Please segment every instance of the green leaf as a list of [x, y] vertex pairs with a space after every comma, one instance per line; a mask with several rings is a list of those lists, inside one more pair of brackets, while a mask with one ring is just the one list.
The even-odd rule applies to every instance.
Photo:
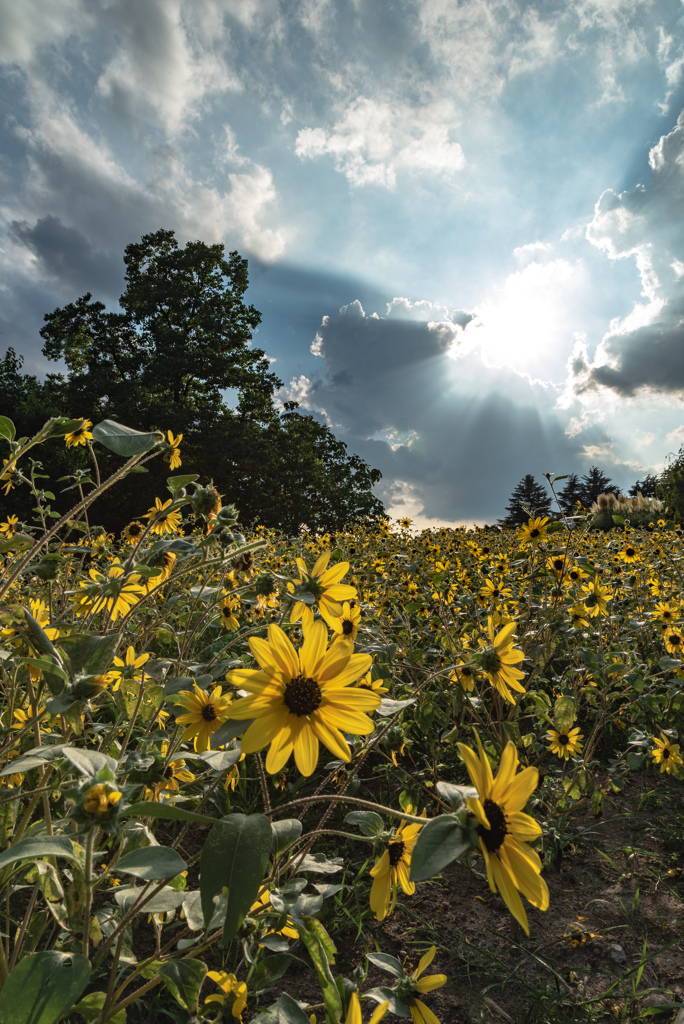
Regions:
[[29, 535], [22, 532], [18, 532], [11, 538], [0, 541], [0, 553], [5, 553], [16, 550], [25, 550], [32, 546], [34, 542], [34, 538]]
[[203, 846], [200, 863], [201, 867], [200, 887], [205, 925], [209, 922], [213, 914], [213, 898], [226, 888], [228, 898], [223, 937], [224, 945], [229, 943], [235, 936], [246, 915], [256, 898], [263, 879], [273, 840], [271, 821], [264, 815], [232, 814], [215, 824]]
[[40, 432], [44, 438], [51, 438], [63, 436], [74, 431], [78, 428], [85, 422], [85, 418], [71, 419], [67, 417], [53, 417], [44, 425]]
[[0, 870], [20, 860], [59, 856], [75, 860], [75, 853], [73, 845], [70, 839], [64, 836], [39, 836], [22, 839], [0, 854]]
[[198, 1003], [200, 989], [207, 972], [207, 965], [196, 959], [172, 961], [160, 966], [158, 972], [161, 976], [164, 984], [169, 990], [182, 1008], [192, 1013], [196, 1011]]
[[296, 819], [284, 819], [272, 823], [273, 843], [273, 849], [274, 853], [279, 854], [286, 849], [301, 836], [302, 830], [302, 824], [300, 820]]
[[[100, 1012], [106, 1001], [106, 992], [92, 992], [85, 996], [72, 1010], [78, 1013], [90, 1024], [99, 1016]], [[108, 1024], [126, 1024], [126, 1012], [125, 1008], [114, 1015], [107, 1018]]]
[[187, 864], [179, 854], [172, 848], [161, 846], [150, 846], [131, 851], [116, 862], [115, 869], [117, 873], [122, 875], [127, 874], [150, 881], [173, 878], [183, 871], [187, 870]]
[[[145, 903], [135, 912], [147, 914], [169, 913], [174, 911], [184, 902], [185, 892], [175, 890], [167, 886]], [[130, 888], [118, 887], [114, 892], [114, 898], [116, 902], [125, 912], [129, 911], [140, 897], [143, 890], [142, 887]], [[112, 870], [118, 871], [118, 863]]]
[[104, 768], [115, 770], [117, 766], [117, 761], [113, 758], [98, 751], [67, 746], [63, 746], [62, 751], [63, 755], [68, 759], [73, 766], [85, 776], [94, 776]]
[[0, 415], [0, 438], [10, 441], [13, 441], [16, 435], [16, 430], [14, 424], [11, 419], [3, 415]]
[[554, 710], [554, 726], [559, 733], [566, 734], [572, 727], [576, 717], [576, 705], [575, 701], [571, 696], [563, 695], [556, 699]]
[[28, 610], [24, 609], [25, 619], [34, 644], [42, 653], [50, 655], [59, 664], [61, 664], [61, 659], [56, 649], [43, 629], [37, 621]]
[[406, 973], [401, 962], [391, 955], [379, 953], [365, 955], [374, 965], [398, 978], [403, 978]]
[[367, 836], [381, 835], [384, 827], [383, 819], [375, 811], [353, 811], [346, 815], [345, 822], [358, 826], [363, 834]]
[[68, 954], [56, 952], [40, 952], [24, 957], [10, 973], [0, 995], [0, 1019], [3, 1024], [57, 1024], [80, 997], [90, 979], [91, 967], [89, 960], [80, 954]]
[[615, 525], [624, 525], [626, 520], [622, 517], [618, 515], [612, 515], [612, 520]]
[[282, 993], [279, 999], [266, 1011], [258, 1016], [255, 1021], [255, 1024], [309, 1024], [309, 1018], [300, 1007], [296, 1000], [286, 993]]
[[157, 803], [153, 801], [141, 801], [127, 807], [122, 814], [122, 818], [156, 817], [171, 820], [193, 821], [198, 823], [215, 824], [217, 819], [204, 815], [189, 811], [171, 804], [166, 805]]
[[297, 923], [300, 939], [306, 947], [312, 962], [323, 997], [327, 1020], [336, 1021], [341, 1019], [343, 1010], [341, 998], [330, 968], [335, 962], [335, 947], [321, 922], [314, 918], [297, 918]]
[[412, 853], [410, 876], [411, 881], [426, 881], [442, 871], [451, 862], [464, 854], [471, 847], [467, 831], [455, 817], [450, 815], [442, 815], [433, 819], [422, 828]]
[[69, 661], [72, 675], [103, 675], [109, 667], [115, 654], [119, 641], [119, 637], [116, 633], [109, 636], [89, 636], [85, 634], [75, 634], [60, 640], [60, 646], [64, 651]]
[[117, 454], [127, 458], [142, 454], [148, 451], [164, 437], [157, 432], [143, 433], [110, 420], [104, 420], [92, 429], [93, 438]]
[[67, 682], [69, 678], [66, 672], [52, 660], [46, 658], [44, 659], [26, 657], [19, 659], [19, 663], [29, 665], [39, 669], [44, 672], [55, 675]]
[[187, 474], [183, 475], [172, 476], [167, 479], [167, 485], [170, 492], [174, 496], [187, 486], [193, 483], [199, 478], [199, 474]]

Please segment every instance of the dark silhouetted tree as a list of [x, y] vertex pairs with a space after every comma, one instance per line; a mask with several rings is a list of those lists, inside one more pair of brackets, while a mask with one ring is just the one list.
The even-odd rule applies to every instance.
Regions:
[[[527, 522], [531, 513], [540, 510], [547, 510], [549, 506], [549, 496], [545, 488], [536, 481], [533, 475], [527, 474], [519, 483], [514, 490], [506, 507], [507, 516], [500, 523], [507, 525], [521, 525]], [[526, 511], [523, 505], [531, 511]]]
[[637, 480], [633, 486], [629, 490], [629, 495], [634, 497], [640, 493], [645, 497], [655, 497], [658, 483], [658, 475], [648, 474], [643, 481]]
[[605, 493], [612, 493], [616, 495], [620, 495], [620, 490], [616, 485], [612, 484], [610, 478], [597, 467], [592, 465], [587, 473], [581, 478], [580, 493], [580, 498], [584, 506], [588, 508], [594, 503], [600, 494]]
[[577, 502], [582, 500], [582, 486], [580, 482], [578, 474], [573, 473], [568, 475], [567, 479], [563, 488], [558, 494], [559, 504], [564, 515], [572, 515], [577, 512]]

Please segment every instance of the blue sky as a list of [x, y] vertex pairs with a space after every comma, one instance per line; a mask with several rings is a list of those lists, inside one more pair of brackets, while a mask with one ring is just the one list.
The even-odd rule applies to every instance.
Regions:
[[42, 315], [87, 291], [112, 304], [122, 290], [124, 246], [159, 227], [238, 250], [250, 260], [249, 299], [263, 314], [256, 341], [274, 359], [285, 397], [295, 397], [384, 474], [379, 491], [395, 516], [409, 514], [420, 524], [493, 521], [523, 474], [583, 472], [595, 462], [624, 487], [657, 468], [684, 442], [681, 396], [684, 387], [684, 8], [679, 0], [287, 0], [0, 0], [0, 349], [14, 345], [31, 373], [54, 369], [40, 353]]

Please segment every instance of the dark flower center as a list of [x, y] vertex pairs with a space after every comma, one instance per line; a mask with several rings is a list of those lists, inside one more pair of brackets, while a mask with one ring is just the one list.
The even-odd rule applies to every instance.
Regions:
[[680, 645], [682, 642], [682, 638], [677, 634], [672, 634], [669, 638], [670, 645], [675, 647]]
[[634, 548], [630, 547], [628, 547], [625, 552], [628, 558], [629, 557], [633, 557], [636, 553]]
[[540, 535], [540, 531], [536, 528], [535, 528], [530, 531], [530, 537], [535, 538], [539, 536]]
[[168, 780], [174, 779], [174, 770], [172, 765], [168, 765], [164, 770], [164, 777]]
[[559, 734], [558, 739], [559, 744], [564, 746], [568, 744], [569, 742], [569, 738], [566, 734], [562, 733], [564, 734]]
[[131, 524], [128, 529], [128, 534], [132, 537], [136, 537], [140, 535], [142, 531], [142, 527], [137, 524]]
[[668, 747], [664, 747], [662, 750], [662, 758], [666, 758], [670, 757], [670, 752]]
[[472, 670], [468, 667], [466, 666], [461, 669], [461, 673], [463, 676], [470, 677], [473, 675]]
[[318, 684], [315, 680], [300, 676], [287, 682], [283, 698], [286, 706], [292, 713], [298, 716], [310, 715], [320, 706], [322, 695]]
[[561, 571], [563, 567], [563, 561], [561, 560], [555, 560], [553, 564], [554, 569], [557, 571]]
[[492, 591], [492, 597], [496, 597], [500, 596], [500, 592], [498, 588], [495, 587]]
[[405, 845], [403, 841], [389, 842], [388, 848], [390, 864], [391, 868], [396, 868], [401, 861], [404, 854]]
[[353, 632], [353, 622], [348, 619], [344, 619], [342, 625], [343, 635], [348, 635]]
[[203, 719], [208, 722], [215, 721], [217, 717], [216, 710], [213, 704], [209, 703], [203, 706], [201, 713]]
[[508, 832], [505, 813], [498, 804], [490, 799], [485, 799], [484, 804], [484, 810], [491, 827], [488, 829], [478, 824], [477, 831], [489, 853], [496, 853], [503, 843]]

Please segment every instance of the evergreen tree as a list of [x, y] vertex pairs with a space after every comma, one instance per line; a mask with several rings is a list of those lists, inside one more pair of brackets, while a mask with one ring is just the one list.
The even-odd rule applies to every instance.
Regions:
[[527, 522], [531, 515], [538, 511], [547, 511], [549, 506], [548, 496], [543, 486], [539, 484], [531, 474], [526, 474], [516, 487], [513, 492], [506, 508], [507, 515], [504, 519], [499, 521], [502, 525], [521, 525]]
[[587, 473], [582, 478], [580, 486], [580, 498], [584, 506], [588, 508], [595, 502], [600, 494], [605, 493], [612, 493], [616, 495], [620, 495], [620, 491], [617, 486], [612, 484], [610, 478], [597, 467], [592, 465]]
[[582, 486], [580, 482], [578, 474], [573, 473], [568, 475], [565, 485], [558, 495], [559, 504], [564, 515], [570, 516], [577, 512], [577, 502], [582, 500]]
[[633, 486], [629, 490], [629, 495], [635, 497], [640, 493], [645, 497], [655, 497], [658, 483], [658, 476], [653, 474], [648, 474], [643, 481], [637, 480]]

